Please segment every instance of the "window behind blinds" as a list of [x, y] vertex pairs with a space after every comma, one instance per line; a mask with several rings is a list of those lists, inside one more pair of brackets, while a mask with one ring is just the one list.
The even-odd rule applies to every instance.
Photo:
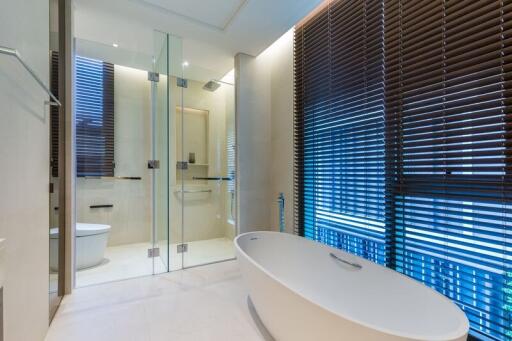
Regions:
[[351, 1], [334, 0], [296, 27], [295, 42], [295, 220], [297, 233], [386, 265], [425, 283], [454, 300], [467, 313], [473, 334], [499, 340], [512, 338], [510, 312], [512, 305], [511, 237], [512, 219], [512, 121], [511, 106], [512, 1], [411, 0]]
[[474, 330], [501, 340], [511, 336], [510, 304], [512, 300], [511, 289], [511, 239], [512, 215], [510, 127], [511, 123], [510, 61], [512, 17], [511, 2], [491, 1], [395, 1], [387, 0], [386, 5], [386, 86], [387, 119], [390, 132], [390, 148], [393, 156], [392, 173], [396, 178], [393, 194], [394, 205], [389, 217], [395, 224], [396, 269], [434, 288], [454, 300], [466, 313]]
[[[58, 177], [59, 143], [59, 111], [60, 111], [58, 106], [50, 106], [50, 155], [51, 177]], [[55, 51], [51, 51], [50, 58], [50, 88], [52, 93], [56, 95], [57, 99], [59, 98], [59, 54]]]
[[381, 1], [367, 1], [358, 0], [333, 2], [320, 11], [304, 25], [297, 27], [295, 32], [296, 138], [298, 154], [296, 172], [301, 182], [295, 189], [300, 213], [297, 225], [305, 236], [351, 252], [382, 264], [386, 264], [385, 187], [385, 170], [383, 62], [383, 5]]
[[77, 169], [77, 176], [114, 176], [114, 64], [77, 56], [76, 61], [76, 143]]
[[227, 189], [229, 193], [235, 193], [236, 187], [235, 177], [236, 175], [236, 144], [235, 133], [232, 129], [227, 132], [227, 138], [226, 142], [227, 148], [227, 172], [229, 179], [227, 185]]

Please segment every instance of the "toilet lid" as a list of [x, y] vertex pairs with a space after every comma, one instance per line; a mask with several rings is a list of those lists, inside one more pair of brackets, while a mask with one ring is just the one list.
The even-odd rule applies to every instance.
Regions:
[[[76, 225], [76, 237], [95, 235], [99, 234], [106, 233], [111, 229], [111, 225], [101, 224], [78, 223]], [[54, 239], [58, 238], [59, 233], [58, 232], [58, 228], [50, 228], [50, 238]]]

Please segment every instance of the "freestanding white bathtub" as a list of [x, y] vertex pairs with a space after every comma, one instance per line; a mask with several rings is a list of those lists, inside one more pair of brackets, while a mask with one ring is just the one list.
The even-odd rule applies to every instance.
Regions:
[[[104, 258], [104, 254], [107, 246], [108, 238], [111, 227], [110, 225], [81, 223], [76, 223], [76, 241], [75, 245], [76, 249], [76, 269], [79, 270], [92, 267], [101, 264]], [[53, 271], [58, 271], [58, 251], [59, 237], [58, 228], [52, 228], [50, 231], [50, 269]]]
[[254, 306], [263, 324], [277, 341], [332, 341], [336, 340], [357, 341], [418, 340], [441, 341], [466, 340], [469, 327], [468, 320], [462, 311], [447, 298], [424, 285], [392, 270], [334, 248], [293, 235], [274, 232], [252, 232], [238, 236], [235, 240], [238, 260]]

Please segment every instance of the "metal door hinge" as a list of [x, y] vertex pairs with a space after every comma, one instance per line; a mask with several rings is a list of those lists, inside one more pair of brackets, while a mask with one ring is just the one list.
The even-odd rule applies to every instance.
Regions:
[[158, 160], [148, 160], [148, 169], [159, 169], [160, 167], [160, 161]]
[[155, 72], [152, 72], [148, 71], [148, 80], [154, 82], [159, 82], [159, 73]]
[[188, 252], [188, 244], [178, 244], [177, 247], [177, 253], [181, 253]]
[[184, 170], [188, 169], [188, 162], [186, 161], [177, 161], [176, 166], [176, 168], [180, 170]]
[[148, 249], [148, 258], [154, 258], [159, 256], [160, 254], [160, 249], [158, 248], [152, 248]]
[[188, 86], [188, 80], [183, 78], [179, 78], [178, 76], [177, 81], [177, 85], [178, 87], [187, 88]]

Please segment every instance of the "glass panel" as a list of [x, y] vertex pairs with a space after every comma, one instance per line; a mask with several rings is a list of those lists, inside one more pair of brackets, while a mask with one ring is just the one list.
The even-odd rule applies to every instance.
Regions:
[[168, 35], [169, 53], [168, 66], [169, 64], [169, 128], [169, 184], [170, 191], [169, 195], [170, 203], [170, 218], [169, 224], [170, 228], [169, 239], [169, 270], [175, 270], [182, 269], [183, 265], [183, 254], [177, 251], [183, 241], [182, 206], [183, 199], [182, 186], [182, 170], [180, 170], [178, 161], [182, 160], [180, 145], [177, 137], [182, 128], [177, 123], [177, 112], [176, 108], [182, 108], [183, 88], [177, 86], [178, 80], [183, 78], [182, 39], [172, 35]]
[[[50, 142], [50, 167], [49, 171], [51, 188], [49, 199], [49, 314], [51, 320], [56, 312], [62, 298], [59, 286], [62, 281], [63, 269], [59, 269], [59, 253], [60, 249], [59, 222], [59, 184], [60, 180], [58, 172], [59, 150], [59, 124], [60, 112], [59, 107], [50, 106], [50, 128], [49, 132]], [[50, 78], [50, 86], [52, 93], [59, 97], [59, 55], [58, 51], [59, 45], [59, 28], [57, 24], [59, 17], [59, 9], [56, 2], [50, 2], [50, 66], [49, 70]]]
[[[165, 234], [168, 216], [167, 203], [167, 167], [166, 94], [166, 76], [157, 81], [151, 78], [152, 71], [164, 69], [161, 73], [165, 75], [166, 48], [159, 48], [164, 55], [131, 51], [120, 46], [116, 47], [95, 42], [77, 39], [76, 44], [77, 55], [91, 62], [83, 63], [89, 67], [80, 69], [77, 62], [77, 74], [81, 73], [76, 81], [77, 127], [88, 147], [81, 150], [83, 173], [79, 173], [76, 180], [77, 209], [76, 252], [76, 284], [81, 286], [152, 274], [166, 270], [166, 249], [160, 250], [157, 263], [149, 254]], [[160, 169], [148, 169], [148, 160], [160, 160]], [[109, 104], [114, 107], [109, 126], [108, 109]], [[89, 87], [85, 81], [95, 79], [98, 84]], [[113, 159], [113, 163], [97, 161], [104, 157]], [[112, 83], [108, 81], [108, 71], [112, 74]], [[88, 72], [95, 72], [94, 77], [86, 77]], [[81, 148], [81, 140], [77, 139], [77, 149]], [[82, 111], [78, 120], [79, 103]], [[113, 172], [109, 177], [108, 171]]]
[[176, 109], [176, 122], [179, 127], [177, 138], [177, 149], [183, 163], [187, 163], [187, 169], [181, 171], [182, 179], [183, 241], [187, 249], [183, 254], [183, 266], [188, 267], [220, 261], [234, 258], [233, 238], [236, 234], [234, 216], [235, 201], [234, 170], [234, 89], [233, 85], [218, 78], [204, 79], [197, 75], [215, 74], [185, 63], [184, 70], [187, 80], [187, 87], [183, 89], [183, 106]]
[[159, 75], [158, 81], [152, 81], [152, 93], [153, 155], [152, 160], [159, 160], [159, 168], [153, 170], [153, 224], [154, 248], [158, 249], [158, 256], [153, 258], [154, 262], [154, 273], [159, 273], [168, 271], [169, 258], [169, 245], [168, 241], [169, 229], [169, 199], [168, 195], [169, 179], [168, 130], [169, 132], [168, 113], [169, 96], [168, 87], [168, 35], [164, 33], [155, 31], [154, 36], [154, 45], [155, 49], [154, 64], [154, 72]]

